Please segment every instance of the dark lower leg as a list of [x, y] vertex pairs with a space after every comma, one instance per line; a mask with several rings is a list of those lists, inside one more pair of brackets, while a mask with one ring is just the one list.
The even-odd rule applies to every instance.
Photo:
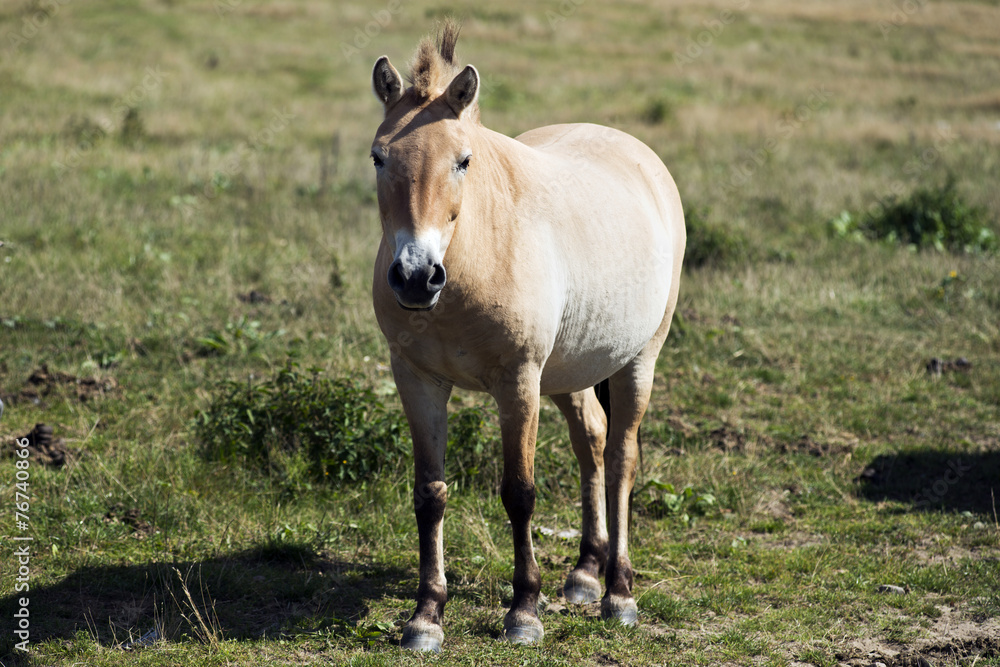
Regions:
[[442, 527], [447, 495], [445, 484], [439, 480], [416, 488], [414, 495], [415, 509], [419, 538], [419, 571], [420, 581], [417, 592], [415, 612], [404, 629], [403, 645], [408, 648], [439, 651], [443, 635], [441, 627], [447, 596], [447, 590], [444, 572]]
[[531, 519], [535, 504], [535, 489], [532, 481], [504, 479], [501, 489], [501, 497], [511, 523], [515, 555], [513, 587], [514, 595], [510, 613], [523, 612], [537, 617], [537, 603], [541, 585], [540, 572], [534, 557], [530, 528]]
[[608, 559], [608, 545], [607, 541], [596, 543], [592, 540], [583, 539], [580, 545], [580, 555], [574, 570], [583, 572], [592, 577], [596, 578], [605, 572]]

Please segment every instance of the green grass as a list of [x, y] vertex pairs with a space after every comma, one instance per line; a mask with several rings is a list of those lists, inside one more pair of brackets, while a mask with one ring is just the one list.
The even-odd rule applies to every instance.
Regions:
[[[878, 26], [895, 12], [893, 3], [748, 5], [687, 65], [674, 60], [725, 7], [637, 4], [505, 5], [502, 11], [408, 1], [352, 56], [344, 53], [380, 9], [351, 4], [126, 2], [65, 3], [14, 52], [4, 50], [44, 3], [0, 7], [0, 393], [6, 405], [0, 432], [5, 446], [40, 422], [52, 425], [72, 455], [65, 468], [30, 467], [31, 655], [12, 654], [13, 542], [7, 539], [0, 588], [0, 658], [6, 665], [397, 665], [802, 665], [873, 664], [1000, 665], [1000, 538], [994, 497], [1000, 486], [1000, 261], [990, 252], [955, 254], [830, 237], [826, 221], [888, 201], [927, 204], [914, 194], [953, 175], [960, 200], [937, 198], [996, 235], [1000, 208], [994, 25], [1000, 18], [991, 3], [928, 3], [885, 37]], [[268, 402], [241, 406], [262, 415], [281, 405], [288, 421], [331, 408], [305, 369], [292, 405], [282, 404], [276, 378], [291, 363], [352, 384], [391, 421], [400, 415], [384, 345], [370, 306], [371, 267], [380, 232], [367, 148], [381, 114], [368, 85], [372, 61], [385, 52], [402, 68], [420, 36], [450, 10], [467, 17], [458, 55], [481, 71], [483, 121], [508, 135], [553, 122], [586, 121], [615, 125], [649, 143], [672, 169], [689, 215], [691, 241], [677, 318], [659, 362], [635, 504], [632, 552], [641, 625], [633, 630], [603, 623], [593, 607], [544, 610], [546, 638], [541, 648], [515, 648], [497, 642], [512, 574], [512, 546], [498, 496], [497, 420], [483, 396], [456, 393], [447, 474], [451, 490], [445, 528], [449, 590], [445, 650], [438, 658], [404, 654], [396, 647], [418, 583], [411, 461], [405, 451], [370, 462], [358, 444], [357, 481], [321, 484], [300, 461], [283, 460], [280, 475], [233, 455], [209, 459], [195, 417], [225, 403], [226, 387], [269, 387]], [[559, 410], [544, 400], [539, 422], [537, 527], [578, 528], [578, 475]], [[553, 604], [576, 554], [576, 542], [539, 532], [535, 537], [545, 594]], [[0, 458], [6, 535], [14, 535], [15, 460]], [[930, 358], [970, 360], [968, 372], [925, 373]], [[65, 381], [30, 387], [25, 381], [44, 364]], [[121, 648], [155, 627], [163, 639], [143, 650]], [[243, 418], [232, 411], [220, 436], [230, 446]], [[905, 595], [878, 593], [881, 584], [905, 587]]]

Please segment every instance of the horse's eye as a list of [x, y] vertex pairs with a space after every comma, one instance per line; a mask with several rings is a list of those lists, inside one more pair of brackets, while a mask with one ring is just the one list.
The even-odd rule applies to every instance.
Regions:
[[384, 163], [380, 156], [373, 152], [371, 155], [374, 165], [376, 169], [381, 169], [384, 165]]
[[471, 158], [471, 155], [469, 155], [460, 163], [456, 167], [457, 170], [463, 173], [466, 172], [469, 166]]

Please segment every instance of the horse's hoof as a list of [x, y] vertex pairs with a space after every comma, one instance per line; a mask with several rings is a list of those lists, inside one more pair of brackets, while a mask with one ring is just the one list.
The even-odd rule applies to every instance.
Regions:
[[540, 642], [544, 635], [544, 630], [541, 622], [537, 617], [523, 612], [515, 612], [511, 611], [505, 616], [503, 640], [515, 644], [528, 645]]
[[578, 604], [583, 604], [595, 602], [599, 600], [601, 596], [601, 586], [598, 579], [583, 571], [575, 570], [570, 572], [564, 585], [563, 592], [565, 598], [568, 602]]
[[638, 622], [638, 615], [637, 606], [634, 598], [615, 595], [609, 595], [602, 599], [601, 610], [602, 619], [615, 619], [625, 626], [635, 626]]
[[444, 636], [443, 631], [440, 626], [426, 621], [412, 621], [405, 626], [400, 643], [401, 648], [415, 651], [440, 653]]

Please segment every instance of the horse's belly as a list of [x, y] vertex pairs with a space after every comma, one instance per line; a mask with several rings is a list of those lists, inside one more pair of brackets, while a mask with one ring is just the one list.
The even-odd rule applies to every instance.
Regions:
[[547, 395], [579, 391], [606, 379], [629, 363], [654, 338], [664, 319], [669, 297], [669, 283], [653, 279], [643, 282], [640, 276], [632, 290], [626, 290], [605, 300], [584, 300], [575, 304], [568, 304], [552, 350], [543, 368], [541, 380], [541, 393]]

